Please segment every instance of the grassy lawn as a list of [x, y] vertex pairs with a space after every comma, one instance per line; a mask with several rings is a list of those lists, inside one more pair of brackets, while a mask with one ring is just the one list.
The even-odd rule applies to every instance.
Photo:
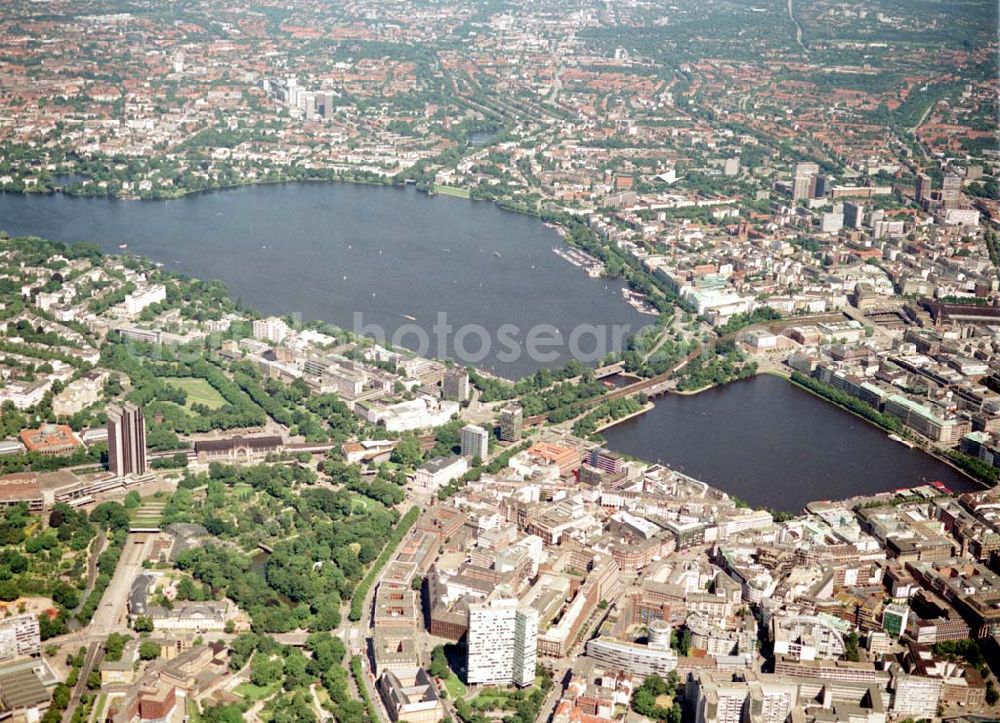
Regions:
[[194, 403], [201, 404], [213, 410], [220, 408], [226, 404], [225, 399], [205, 379], [190, 377], [169, 377], [162, 380], [168, 384], [185, 391], [187, 395], [186, 409], [190, 409]]
[[249, 682], [244, 682], [235, 687], [233, 692], [251, 701], [256, 702], [267, 698], [274, 694], [281, 685], [277, 683], [266, 686], [257, 686]]
[[471, 706], [475, 709], [483, 709], [493, 707], [500, 709], [506, 709], [513, 706], [509, 705], [511, 701], [510, 696], [507, 692], [494, 689], [486, 689], [479, 693], [471, 702]]
[[434, 189], [435, 193], [442, 195], [466, 199], [470, 198], [470, 191], [467, 189], [443, 185], [435, 184]]
[[132, 512], [131, 519], [133, 525], [144, 527], [152, 527], [159, 526], [164, 508], [166, 503], [162, 500], [154, 499], [144, 499], [141, 505]]
[[352, 493], [351, 498], [351, 514], [357, 514], [362, 513], [373, 508], [375, 506], [381, 507], [382, 505], [377, 501], [357, 493]]
[[469, 702], [474, 709], [479, 710], [490, 708], [508, 710], [513, 710], [517, 704], [515, 697], [518, 693], [526, 697], [541, 686], [541, 677], [537, 676], [533, 685], [522, 690], [495, 688], [485, 688]]
[[101, 693], [96, 700], [94, 707], [94, 715], [93, 720], [98, 721], [104, 721], [104, 716], [105, 708], [107, 704], [107, 694]]
[[451, 672], [448, 678], [444, 680], [444, 686], [446, 689], [451, 700], [455, 700], [460, 697], [464, 697], [467, 693], [467, 689], [465, 685], [455, 673]]
[[202, 719], [198, 705], [198, 704], [192, 697], [186, 698], [185, 710], [189, 723], [201, 723]]

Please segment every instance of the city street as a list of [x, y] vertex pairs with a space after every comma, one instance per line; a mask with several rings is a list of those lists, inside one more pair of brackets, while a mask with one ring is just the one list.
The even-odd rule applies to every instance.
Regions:
[[126, 618], [128, 597], [134, 580], [142, 568], [142, 563], [150, 551], [154, 535], [130, 534], [127, 540], [114, 574], [103, 596], [100, 604], [87, 630], [88, 635], [102, 639], [114, 631], [123, 631], [128, 627]]

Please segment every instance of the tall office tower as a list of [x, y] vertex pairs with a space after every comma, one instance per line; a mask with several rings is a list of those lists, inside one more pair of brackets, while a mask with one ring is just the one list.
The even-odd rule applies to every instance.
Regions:
[[523, 413], [522, 409], [519, 405], [511, 404], [500, 410], [500, 439], [503, 441], [519, 441], [522, 433]]
[[829, 191], [829, 186], [830, 186], [828, 177], [824, 175], [816, 175], [812, 195], [813, 198], [822, 198], [826, 197]]
[[932, 183], [930, 176], [924, 173], [917, 174], [915, 194], [915, 199], [918, 204], [922, 204], [922, 202], [930, 198]]
[[519, 687], [531, 685], [535, 681], [537, 658], [537, 640], [539, 625], [539, 615], [536, 609], [529, 605], [518, 608], [515, 618], [515, 625], [513, 647], [512, 682]]
[[850, 228], [857, 229], [862, 226], [864, 217], [864, 206], [861, 204], [857, 204], [849, 201], [844, 203], [844, 225]]
[[469, 424], [462, 428], [460, 434], [461, 454], [465, 457], [475, 458], [478, 457], [481, 461], [487, 458], [489, 433], [481, 427]]
[[801, 176], [797, 175], [793, 178], [792, 187], [792, 200], [796, 202], [810, 197], [812, 185], [812, 176]]
[[142, 410], [133, 403], [127, 403], [122, 406], [110, 405], [107, 411], [107, 424], [110, 471], [117, 477], [145, 474], [147, 470], [146, 451], [146, 433]]
[[942, 203], [946, 206], [953, 206], [958, 204], [962, 181], [961, 177], [956, 174], [948, 174], [944, 176], [941, 193], [941, 197]]
[[311, 120], [316, 114], [316, 94], [311, 92], [305, 92], [300, 99], [300, 106], [302, 109], [307, 120]]
[[453, 368], [445, 371], [442, 382], [442, 397], [447, 400], [461, 402], [465, 402], [469, 397], [469, 378], [468, 374], [464, 369], [458, 368]]
[[332, 119], [334, 112], [334, 94], [330, 91], [324, 91], [317, 94], [317, 112], [319, 112], [324, 119]]
[[506, 685], [527, 686], [534, 681], [537, 652], [538, 612], [530, 606], [521, 606], [517, 599], [499, 597], [484, 602], [469, 604], [467, 647], [467, 682], [471, 684]]
[[795, 164], [793, 175], [792, 190], [792, 195], [793, 201], [803, 200], [813, 196], [816, 186], [816, 177], [819, 172], [819, 167], [817, 163], [804, 162]]

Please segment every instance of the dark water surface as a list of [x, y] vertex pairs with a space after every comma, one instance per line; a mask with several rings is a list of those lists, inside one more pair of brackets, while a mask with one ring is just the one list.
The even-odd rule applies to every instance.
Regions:
[[[500, 326], [514, 323], [521, 332], [514, 337], [523, 344], [529, 328], [548, 323], [560, 330], [563, 341], [578, 324], [630, 324], [635, 330], [653, 318], [638, 314], [620, 298], [621, 284], [591, 278], [551, 252], [562, 241], [539, 221], [503, 211], [492, 204], [426, 196], [411, 190], [343, 184], [296, 184], [245, 188], [164, 202], [115, 201], [51, 195], [0, 194], [0, 231], [67, 241], [91, 241], [114, 253], [126, 242], [129, 251], [163, 263], [165, 268], [227, 283], [232, 294], [266, 313], [300, 313], [306, 319], [322, 319], [352, 330], [358, 311], [364, 324], [380, 325], [389, 336], [407, 326], [423, 329], [432, 344], [427, 354], [454, 356], [454, 331], [467, 324], [480, 324], [491, 336], [491, 351], [480, 365], [512, 378], [566, 360], [566, 343], [555, 346], [559, 359], [498, 361]], [[973, 483], [943, 463], [889, 439], [886, 434], [781, 379], [761, 376], [696, 395], [660, 397], [653, 411], [605, 431], [610, 447], [652, 461], [661, 461], [754, 504], [797, 512], [809, 500], [841, 498], [940, 480], [956, 491], [974, 488]], [[452, 328], [442, 349], [432, 328], [441, 311]], [[413, 349], [419, 340], [412, 332], [398, 339]], [[467, 350], [479, 351], [477, 335], [465, 339]], [[587, 352], [594, 344], [585, 337], [581, 344]]]
[[[431, 356], [455, 356], [457, 331], [465, 324], [480, 324], [490, 335], [490, 350], [482, 362], [476, 356], [483, 347], [480, 334], [469, 332], [461, 343], [474, 357], [466, 360], [513, 378], [568, 360], [568, 334], [580, 324], [629, 324], [633, 332], [654, 318], [637, 313], [621, 298], [621, 283], [592, 278], [551, 252], [562, 243], [557, 234], [537, 220], [502, 210], [490, 203], [427, 196], [410, 189], [344, 184], [290, 184], [250, 187], [165, 201], [119, 201], [51, 195], [0, 194], [0, 229], [14, 235], [31, 235], [63, 241], [91, 241], [114, 253], [126, 242], [129, 251], [163, 263], [167, 269], [225, 282], [232, 294], [268, 315], [300, 313], [305, 320], [321, 319], [348, 329], [356, 328], [356, 312], [362, 313], [361, 323], [379, 325], [389, 338], [404, 326], [418, 325], [430, 343], [430, 349], [419, 349], [420, 339], [414, 330], [397, 340]], [[554, 360], [528, 358], [524, 352], [513, 362], [498, 356], [507, 348], [497, 331], [505, 324], [516, 324], [520, 333], [507, 335], [524, 346], [530, 328], [549, 323], [559, 330], [561, 343], [540, 350], [558, 352]], [[441, 311], [454, 330], [439, 335], [433, 328]], [[586, 353], [596, 348], [591, 336], [584, 336], [579, 344]], [[610, 329], [605, 346], [612, 347]]]
[[690, 396], [670, 395], [657, 398], [654, 410], [604, 431], [609, 448], [651, 461], [658, 461], [756, 505], [797, 513], [809, 501], [831, 500], [913, 486], [937, 479], [956, 492], [979, 488], [976, 484], [944, 463], [920, 451], [891, 440], [886, 433], [781, 378], [763, 375]]

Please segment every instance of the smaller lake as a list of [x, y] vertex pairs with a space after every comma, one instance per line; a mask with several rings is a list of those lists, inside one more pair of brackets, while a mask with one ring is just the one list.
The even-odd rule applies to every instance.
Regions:
[[689, 396], [671, 395], [658, 398], [654, 410], [604, 431], [609, 448], [650, 461], [658, 461], [760, 507], [767, 507], [797, 513], [810, 501], [839, 499], [914, 486], [937, 479], [956, 492], [979, 489], [977, 484], [941, 461], [889, 439], [885, 432], [782, 379], [767, 375], [759, 376]]

